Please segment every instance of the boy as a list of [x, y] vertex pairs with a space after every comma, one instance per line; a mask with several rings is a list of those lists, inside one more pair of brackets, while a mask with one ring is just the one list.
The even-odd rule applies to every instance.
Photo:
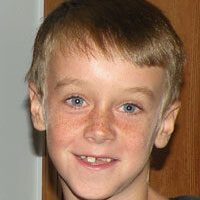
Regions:
[[159, 148], [165, 147], [168, 142], [173, 131], [176, 118], [180, 108], [179, 95], [182, 79], [182, 74], [184, 59], [182, 43], [169, 22], [161, 11], [146, 1], [138, 0], [69, 0], [64, 3], [46, 18], [40, 28], [35, 41], [32, 65], [26, 77], [29, 83], [29, 89], [31, 106], [32, 120], [35, 128], [40, 131], [46, 131], [48, 152], [59, 174], [65, 200], [91, 199], [132, 200], [147, 200], [166, 199], [151, 189], [148, 184], [149, 172], [149, 159], [153, 145]]

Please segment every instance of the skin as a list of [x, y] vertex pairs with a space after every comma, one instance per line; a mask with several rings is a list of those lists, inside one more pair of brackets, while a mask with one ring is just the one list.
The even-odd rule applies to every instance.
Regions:
[[[77, 60], [77, 55], [66, 56], [62, 53], [58, 53], [53, 56], [49, 63], [46, 82], [45, 95], [43, 98], [39, 95], [34, 83], [30, 83], [29, 88], [30, 94], [32, 118], [35, 128], [41, 131], [47, 130], [47, 144], [49, 154], [59, 174], [65, 199], [75, 200], [82, 199], [91, 199], [130, 200], [165, 199], [154, 192], [148, 187], [149, 169], [149, 157], [154, 144], [160, 148], [164, 147], [167, 143], [173, 130], [176, 117], [177, 116], [180, 104], [176, 102], [169, 106], [165, 114], [161, 116], [162, 103], [165, 87], [165, 72], [163, 68], [155, 67], [139, 67], [117, 56], [113, 59], [108, 60], [96, 50], [95, 56], [87, 56], [80, 54]], [[85, 155], [90, 156], [115, 158], [116, 162], [110, 167], [103, 169], [97, 169], [86, 167], [80, 164], [75, 155]]]

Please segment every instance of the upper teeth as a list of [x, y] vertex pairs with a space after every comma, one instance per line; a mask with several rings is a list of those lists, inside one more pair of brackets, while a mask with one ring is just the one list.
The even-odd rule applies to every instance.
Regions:
[[85, 159], [88, 161], [86, 162], [94, 163], [98, 160], [100, 160], [104, 162], [110, 162], [113, 160], [110, 158], [99, 158], [87, 156], [82, 155], [84, 156], [80, 156], [81, 159]]
[[87, 161], [91, 163], [95, 163], [96, 162], [96, 158], [94, 157], [87, 157]]

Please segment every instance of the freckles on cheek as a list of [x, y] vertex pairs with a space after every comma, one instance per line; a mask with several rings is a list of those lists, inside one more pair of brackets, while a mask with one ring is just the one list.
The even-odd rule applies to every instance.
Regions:
[[82, 129], [85, 123], [85, 120], [81, 119], [82, 118], [73, 117], [64, 113], [58, 112], [56, 115], [56, 113], [52, 115], [48, 119], [47, 138], [48, 143], [49, 141], [49, 145], [57, 147], [68, 148], [76, 144], [79, 139], [76, 139], [80, 137], [80, 132]]
[[51, 117], [48, 117], [47, 130], [47, 141], [50, 146], [60, 147], [63, 146], [69, 146], [72, 142], [72, 138], [69, 130], [71, 130], [70, 125], [66, 119], [60, 115], [53, 114], [55, 115], [52, 116], [51, 114]]
[[137, 151], [145, 148], [146, 144], [146, 138], [145, 138], [143, 133], [139, 132], [136, 133], [135, 131], [134, 133], [130, 134], [127, 135], [126, 146], [127, 150], [130, 151]]
[[131, 152], [138, 151], [143, 151], [149, 147], [149, 144], [151, 140], [152, 131], [149, 123], [144, 123], [144, 121], [135, 121], [131, 123], [127, 123], [126, 126], [121, 126], [121, 130], [123, 131], [123, 135], [125, 142], [125, 147], [127, 151], [133, 151]]

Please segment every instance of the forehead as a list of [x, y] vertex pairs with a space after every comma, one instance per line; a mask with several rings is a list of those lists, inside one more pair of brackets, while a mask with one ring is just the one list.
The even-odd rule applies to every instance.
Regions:
[[69, 54], [63, 51], [58, 51], [52, 55], [48, 67], [47, 79], [48, 84], [54, 85], [53, 87], [61, 86], [67, 83], [79, 84], [79, 86], [95, 87], [97, 88], [110, 87], [122, 89], [135, 88], [149, 88], [149, 90], [156, 90], [153, 92], [158, 92], [163, 91], [165, 80], [165, 71], [163, 68], [157, 67], [138, 66], [128, 61], [118, 54], [116, 53], [112, 53], [113, 57], [106, 57], [99, 51], [95, 50], [92, 54], [85, 54], [82, 52], [74, 52]]

